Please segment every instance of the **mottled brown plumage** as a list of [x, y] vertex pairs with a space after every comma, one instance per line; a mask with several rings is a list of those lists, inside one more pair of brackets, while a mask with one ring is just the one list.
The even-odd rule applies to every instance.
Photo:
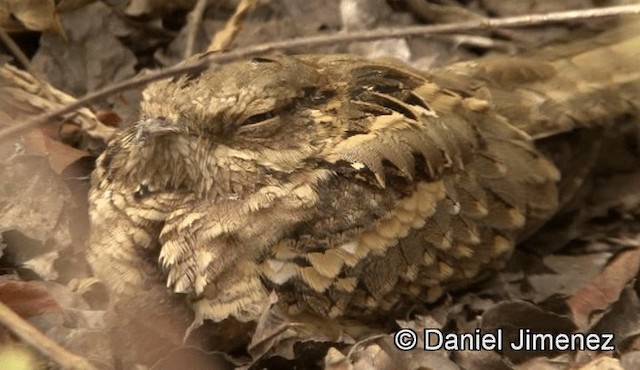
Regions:
[[640, 41], [637, 37], [617, 42], [621, 34], [610, 34], [594, 41], [559, 46], [524, 57], [489, 57], [424, 74], [393, 62], [375, 62], [344, 55], [264, 57], [230, 65], [195, 77], [155, 83], [145, 90], [141, 121], [121, 132], [99, 159], [92, 179], [90, 260], [95, 272], [112, 291], [114, 300], [143, 311], [174, 312], [170, 297], [185, 297], [193, 309], [193, 327], [208, 319], [218, 323], [229, 317], [244, 322], [256, 320], [269, 304], [269, 292], [276, 291], [279, 305], [291, 314], [306, 313], [333, 318], [363, 319], [388, 313], [402, 303], [435, 300], [444, 291], [466, 285], [500, 267], [509, 257], [515, 244], [552, 217], [580, 183], [586, 171], [578, 171], [576, 161], [567, 164], [550, 154], [550, 139], [561, 134], [604, 127], [622, 114], [638, 111]]

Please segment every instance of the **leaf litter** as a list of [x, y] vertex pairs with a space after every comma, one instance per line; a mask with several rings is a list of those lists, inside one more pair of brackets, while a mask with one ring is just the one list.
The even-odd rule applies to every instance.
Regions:
[[[341, 326], [316, 331], [313, 324], [302, 325], [273, 310], [268, 310], [253, 333], [252, 346], [244, 353], [222, 353], [168, 342], [169, 351], [145, 364], [148, 369], [174, 369], [190, 363], [195, 368], [234, 368], [417, 369], [426, 368], [449, 369], [640, 369], [640, 309], [638, 271], [640, 264], [640, 192], [640, 160], [636, 118], [622, 137], [623, 145], [612, 145], [603, 174], [599, 174], [581, 217], [571, 230], [547, 228], [548, 238], [566, 237], [570, 242], [563, 248], [540, 256], [530, 248], [520, 249], [505, 270], [482, 283], [448, 295], [436, 304], [415, 308], [415, 314], [397, 322], [397, 328], [409, 328], [419, 333], [426, 328], [465, 333], [502, 328], [509, 334], [522, 327], [548, 332], [615, 333], [616, 351], [608, 352], [421, 351], [402, 352], [395, 347], [393, 332], [374, 332], [357, 342]], [[89, 228], [86, 199], [91, 165], [113, 132], [113, 122], [123, 126], [135, 120], [141, 89], [119, 93], [89, 108], [99, 113], [97, 119], [89, 109], [0, 144], [0, 300], [66, 348], [103, 368], [112, 368], [115, 363], [136, 363], [136, 358], [122, 358], [110, 341], [104, 288], [92, 275], [83, 255]], [[29, 55], [34, 78], [18, 85], [15, 75], [3, 66], [0, 75], [0, 123], [7, 124], [66, 103], [68, 99], [181, 60], [188, 14], [197, 1], [166, 2], [149, 0], [81, 2], [72, 5], [45, 0], [31, 0], [28, 8], [10, 0], [0, 0], [0, 24]], [[603, 1], [579, 0], [563, 3], [544, 1], [500, 2], [496, 1], [354, 0], [304, 1], [262, 0], [244, 21], [230, 48], [299, 36], [427, 22], [445, 23], [454, 19], [589, 8]], [[503, 52], [565, 38], [573, 32], [570, 26], [559, 25], [531, 30], [512, 30], [483, 35], [475, 39], [448, 36], [339, 45], [309, 52], [350, 52], [372, 57], [382, 54], [400, 56], [422, 69], [471, 58], [479, 53]], [[212, 1], [204, 15], [196, 39], [196, 48], [201, 51], [232, 15], [238, 0]], [[3, 334], [2, 348], [21, 354], [25, 351], [15, 339]], [[56, 367], [50, 360], [27, 350], [25, 359], [36, 358], [46, 367]], [[7, 50], [0, 48], [0, 61], [13, 59]]]

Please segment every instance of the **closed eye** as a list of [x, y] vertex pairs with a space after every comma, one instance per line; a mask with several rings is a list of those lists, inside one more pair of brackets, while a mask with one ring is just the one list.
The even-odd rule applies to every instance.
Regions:
[[273, 110], [253, 115], [244, 120], [241, 125], [242, 126], [254, 125], [263, 122], [270, 120], [275, 117], [276, 117], [276, 112]]

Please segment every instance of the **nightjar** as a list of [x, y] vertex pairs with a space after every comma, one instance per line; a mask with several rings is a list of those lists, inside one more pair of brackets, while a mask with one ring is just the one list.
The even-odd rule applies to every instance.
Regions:
[[140, 120], [118, 134], [98, 160], [90, 192], [92, 226], [88, 257], [96, 275], [110, 288], [115, 303], [145, 312], [173, 315], [184, 302], [192, 308], [192, 328], [207, 320], [218, 322], [231, 318], [244, 323], [256, 320], [271, 304], [270, 292], [276, 292], [278, 306], [290, 313], [356, 320], [390, 314], [407, 303], [434, 301], [446, 290], [463, 287], [502, 267], [515, 246], [551, 218], [568, 201], [590, 169], [589, 161], [559, 155], [555, 145], [580, 136], [595, 151], [599, 134], [620, 116], [640, 111], [640, 37], [612, 31], [598, 38], [551, 47], [521, 56], [491, 56], [424, 73], [393, 61], [371, 61], [348, 55], [266, 56], [223, 66], [196, 76], [184, 76], [151, 84], [144, 93]]

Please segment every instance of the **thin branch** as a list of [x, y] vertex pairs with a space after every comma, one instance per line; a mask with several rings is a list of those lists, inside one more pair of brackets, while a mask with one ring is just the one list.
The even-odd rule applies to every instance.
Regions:
[[57, 363], [66, 369], [91, 370], [97, 369], [84, 358], [71, 353], [50, 339], [0, 301], [0, 322], [20, 338], [23, 342], [27, 343], [35, 348], [43, 354]]
[[[56, 110], [76, 101], [77, 99], [53, 87], [49, 83], [11, 65], [7, 64], [0, 67], [0, 91], [6, 107], [21, 107], [13, 112], [13, 120], [23, 119], [45, 112]], [[65, 121], [71, 122], [80, 127], [83, 132], [95, 139], [99, 139], [106, 143], [113, 135], [115, 128], [106, 126], [100, 122], [88, 108], [82, 108], [73, 111], [73, 113], [65, 117]]]
[[187, 26], [186, 36], [185, 47], [183, 55], [183, 59], [186, 59], [192, 55], [193, 55], [195, 47], [195, 43], [205, 9], [209, 3], [209, 0], [198, 0], [193, 10], [189, 13]]
[[216, 33], [207, 50], [207, 52], [217, 52], [227, 49], [241, 28], [242, 23], [247, 14], [257, 6], [257, 0], [241, 0], [232, 16], [225, 25], [223, 29]]
[[23, 68], [33, 74], [31, 70], [30, 62], [28, 58], [14, 41], [9, 34], [5, 31], [3, 27], [0, 26], [0, 39], [3, 43], [16, 58]]
[[628, 5], [575, 11], [559, 12], [494, 19], [487, 19], [458, 23], [445, 24], [388, 29], [382, 29], [300, 38], [256, 45], [219, 54], [206, 54], [200, 59], [192, 63], [179, 65], [138, 78], [108, 86], [87, 95], [73, 103], [57, 110], [36, 116], [22, 123], [13, 125], [0, 131], [0, 141], [5, 140], [12, 135], [18, 134], [26, 130], [116, 93], [141, 86], [153, 81], [186, 73], [192, 73], [209, 68], [216, 68], [220, 65], [243, 59], [276, 51], [290, 51], [302, 48], [310, 48], [334, 45], [340, 43], [418, 36], [447, 34], [504, 28], [513, 28], [608, 17], [623, 15], [640, 14], [640, 5]]

